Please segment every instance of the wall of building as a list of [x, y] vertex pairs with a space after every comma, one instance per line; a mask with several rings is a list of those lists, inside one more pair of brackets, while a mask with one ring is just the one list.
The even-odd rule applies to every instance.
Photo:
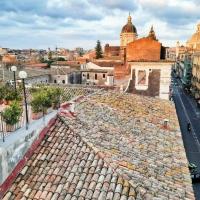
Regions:
[[86, 83], [90, 84], [99, 85], [106, 85], [108, 72], [93, 72], [87, 71], [89, 72], [82, 72], [82, 84], [86, 84]]
[[192, 89], [193, 95], [194, 95], [196, 99], [200, 98], [200, 52], [196, 53], [192, 56], [192, 79], [191, 83], [192, 85]]
[[158, 69], [152, 70], [150, 73], [148, 68], [145, 70], [147, 75], [147, 83], [143, 85], [138, 84], [138, 74], [139, 70], [135, 69], [133, 69], [132, 74], [132, 86], [130, 92], [136, 94], [147, 96], [151, 96], [154, 97], [159, 96], [160, 84], [160, 70]]
[[136, 40], [128, 44], [126, 50], [126, 60], [129, 61], [159, 61], [161, 57], [161, 43], [158, 42], [149, 38], [142, 38], [137, 40]]
[[29, 78], [28, 77], [25, 81], [25, 83], [29, 85], [36, 84], [45, 83], [49, 83], [50, 81], [50, 75], [40, 75], [42, 76], [37, 76]]
[[80, 71], [75, 71], [69, 74], [69, 79], [68, 79], [70, 84], [81, 84], [82, 80], [81, 73]]
[[172, 63], [160, 63], [154, 62], [156, 63], [150, 62], [152, 63], [144, 62], [138, 62], [134, 63], [131, 63], [131, 79], [129, 85], [128, 92], [136, 94], [155, 97], [159, 97], [162, 99], [169, 99], [170, 92], [169, 85], [170, 87], [171, 77], [171, 71]]
[[67, 74], [65, 75], [53, 75], [51, 76], [52, 82], [52, 83], [61, 84], [68, 84], [69, 82], [69, 75]]
[[104, 56], [106, 57], [119, 56], [120, 54], [120, 47], [118, 46], [109, 46], [109, 44], [106, 44], [104, 50]]

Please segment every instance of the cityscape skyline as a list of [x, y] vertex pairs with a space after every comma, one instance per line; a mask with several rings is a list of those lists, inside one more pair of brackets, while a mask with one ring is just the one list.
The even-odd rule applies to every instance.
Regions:
[[196, 26], [199, 21], [200, 15], [198, 11], [200, 7], [197, 0], [187, 1], [178, 0], [165, 2], [158, 0], [142, 0], [128, 1], [124, 2], [120, 0], [100, 1], [82, 0], [78, 2], [67, 0], [61, 0], [35, 1], [31, 0], [28, 5], [24, 0], [7, 0], [0, 3], [0, 13], [1, 11], [0, 24], [1, 29], [0, 38], [0, 46], [10, 48], [34, 48], [41, 49], [54, 48], [57, 46], [72, 49], [79, 46], [90, 49], [95, 47], [97, 39], [101, 41], [103, 45], [107, 43], [114, 45], [119, 45], [119, 35], [122, 27], [126, 22], [129, 11], [133, 22], [137, 29], [139, 38], [147, 35], [152, 24], [158, 39], [162, 42], [164, 46], [175, 46], [176, 42], [185, 43], [196, 29]]

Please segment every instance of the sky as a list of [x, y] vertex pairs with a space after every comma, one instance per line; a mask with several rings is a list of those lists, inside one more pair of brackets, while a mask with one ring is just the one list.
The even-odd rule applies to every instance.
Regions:
[[95, 47], [97, 39], [101, 41], [102, 45], [108, 43], [111, 45], [120, 45], [120, 34], [122, 27], [126, 24], [129, 11], [132, 17], [132, 23], [136, 26], [139, 38], [147, 35], [152, 25], [160, 42], [165, 46], [175, 46], [178, 40], [183, 44], [187, 41], [196, 30], [197, 23], [200, 23], [200, 0], [112, 0], [0, 0], [0, 47], [15, 48], [22, 49], [22, 48], [45, 49], [49, 47], [52, 49], [56, 47], [72, 49], [76, 47], [82, 47], [85, 49], [91, 49]]

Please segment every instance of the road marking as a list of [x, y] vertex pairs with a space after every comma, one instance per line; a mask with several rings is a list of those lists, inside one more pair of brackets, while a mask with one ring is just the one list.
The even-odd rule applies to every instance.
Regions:
[[182, 106], [186, 117], [189, 122], [190, 122], [191, 126], [191, 132], [189, 132], [193, 134], [192, 135], [197, 145], [197, 147], [200, 153], [200, 144], [195, 132], [194, 128], [193, 127], [190, 119], [187, 113], [186, 109], [179, 93], [179, 92], [175, 86], [175, 88], [176, 92], [178, 96]]

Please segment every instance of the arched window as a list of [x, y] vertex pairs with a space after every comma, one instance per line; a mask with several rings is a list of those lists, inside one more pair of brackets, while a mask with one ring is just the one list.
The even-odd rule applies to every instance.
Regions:
[[97, 74], [95, 74], [95, 80], [97, 80]]

